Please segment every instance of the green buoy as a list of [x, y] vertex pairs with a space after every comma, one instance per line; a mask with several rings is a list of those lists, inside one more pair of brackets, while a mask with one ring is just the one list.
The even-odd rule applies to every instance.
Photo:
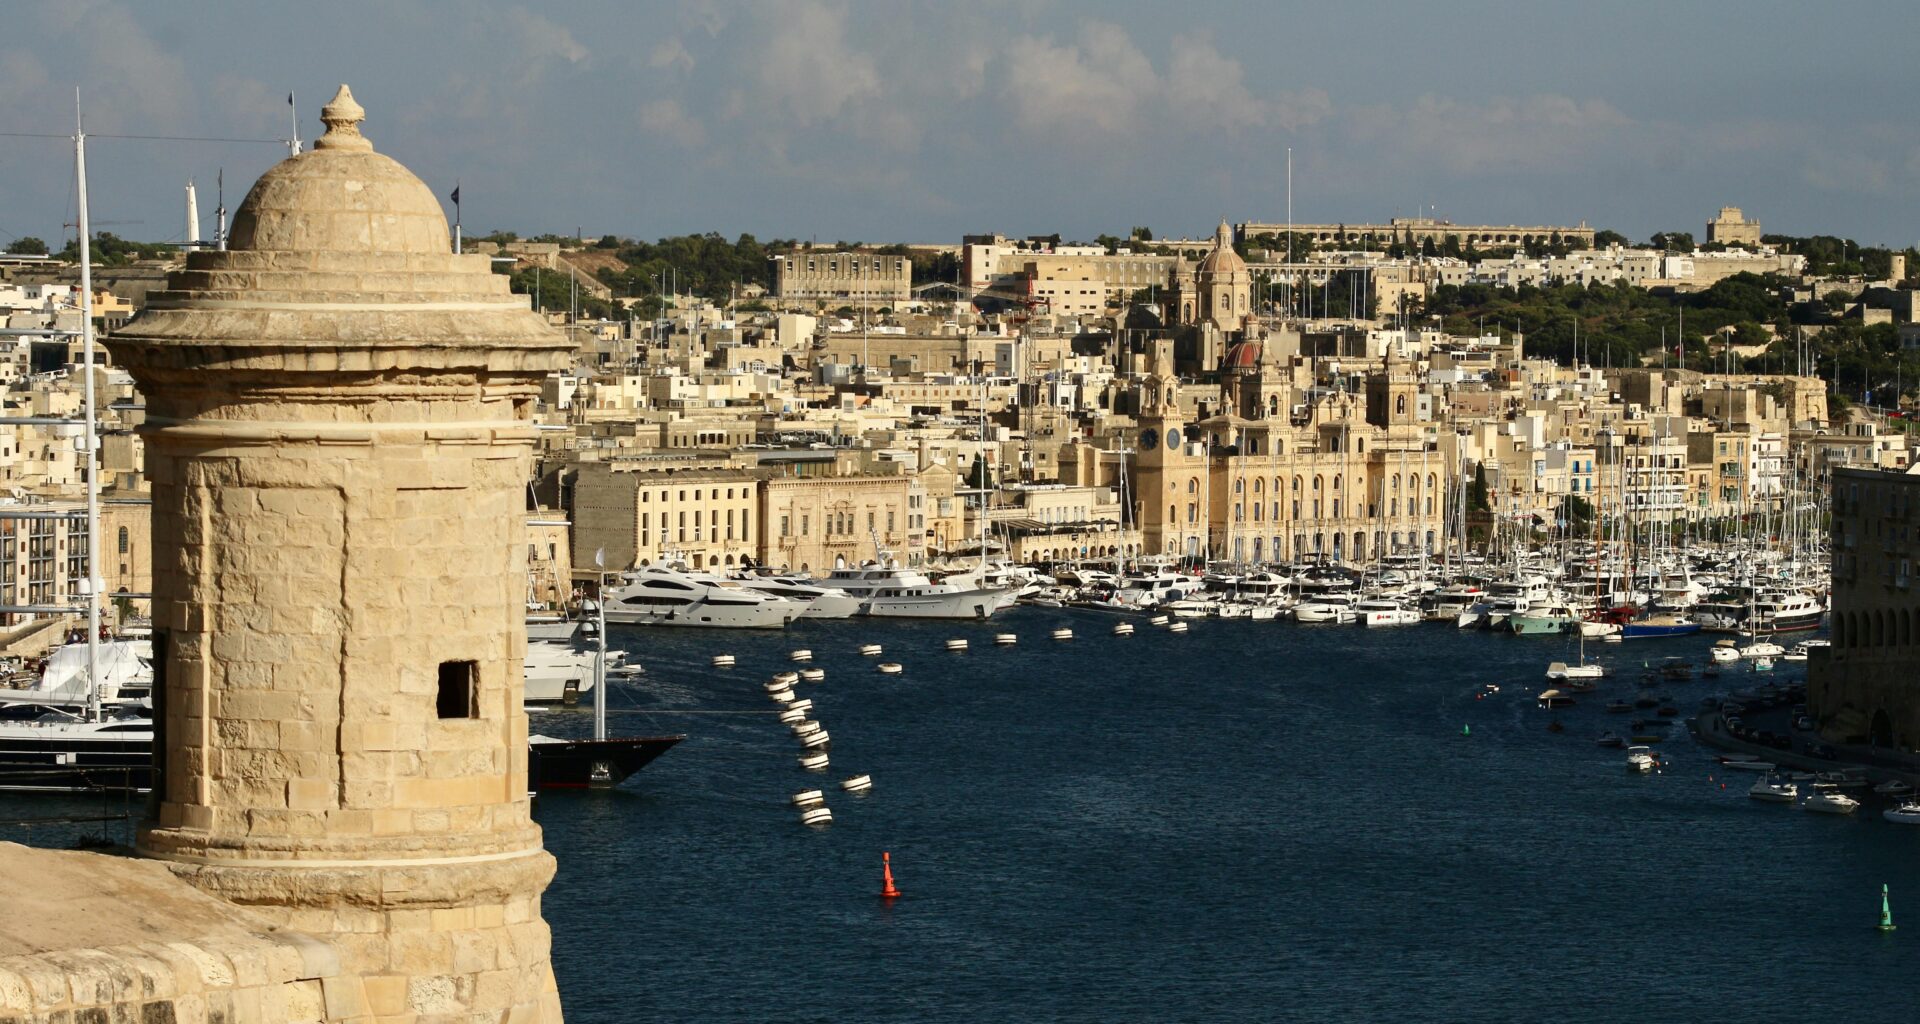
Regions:
[[1880, 914], [1880, 920], [1877, 926], [1877, 931], [1888, 932], [1895, 930], [1896, 926], [1892, 920], [1888, 898], [1888, 886], [1883, 882], [1882, 891], [1882, 906]]
[[1463, 725], [1461, 736], [1470, 736], [1470, 725]]

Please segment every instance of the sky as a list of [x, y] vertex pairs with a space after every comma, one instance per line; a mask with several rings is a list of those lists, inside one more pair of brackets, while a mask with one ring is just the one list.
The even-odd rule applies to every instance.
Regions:
[[[1843, 234], [1873, 245], [1920, 241], [1920, 139], [1911, 117], [1920, 4], [1770, 2], [1369, 2], [957, 2], [461, 0], [302, 3], [10, 1], [0, 36], [0, 133], [71, 133], [75, 88], [85, 109], [95, 230], [162, 242], [184, 236], [183, 183], [195, 178], [210, 235], [216, 174], [224, 170], [229, 208], [286, 149], [269, 141], [160, 141], [108, 135], [272, 141], [290, 133], [289, 91], [308, 141], [320, 132], [319, 108], [344, 81], [368, 112], [364, 133], [445, 197], [460, 182], [465, 230], [659, 237], [706, 231], [770, 238], [957, 243], [963, 233], [1098, 235], [1146, 225], [1160, 237], [1208, 235], [1221, 219], [1285, 221], [1289, 148], [1296, 222], [1357, 223], [1425, 213], [1465, 224], [1592, 224], [1642, 240], [1659, 229], [1695, 232], [1723, 205], [1740, 205], [1770, 232]], [[0, 135], [0, 239], [72, 235], [71, 142]]]

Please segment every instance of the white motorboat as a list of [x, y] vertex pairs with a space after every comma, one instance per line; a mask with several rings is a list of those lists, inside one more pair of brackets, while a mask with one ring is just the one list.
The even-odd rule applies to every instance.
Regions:
[[857, 614], [875, 617], [958, 619], [984, 619], [1014, 604], [1018, 593], [1016, 588], [964, 586], [951, 580], [936, 582], [920, 571], [903, 567], [888, 561], [866, 563], [860, 567], [836, 569], [818, 583], [823, 587], [840, 591], [856, 599], [860, 605]]
[[1798, 788], [1795, 783], [1785, 780], [1778, 780], [1770, 775], [1762, 777], [1755, 782], [1748, 792], [1750, 798], [1767, 802], [1792, 803], [1798, 795]]
[[1893, 808], [1888, 808], [1882, 812], [1883, 819], [1891, 823], [1910, 825], [1920, 825], [1920, 801], [1908, 800]]
[[1873, 792], [1880, 795], [1904, 800], [1913, 796], [1915, 792], [1914, 787], [1902, 780], [1892, 779], [1873, 786]]
[[1367, 627], [1417, 624], [1422, 620], [1417, 607], [1396, 600], [1385, 598], [1369, 598], [1355, 603], [1352, 607], [1358, 622]]
[[1732, 639], [1723, 639], [1716, 642], [1710, 651], [1711, 658], [1715, 663], [1724, 664], [1736, 662], [1740, 659], [1740, 652], [1735, 643]]
[[603, 614], [607, 622], [631, 625], [657, 625], [720, 628], [782, 628], [805, 613], [807, 603], [751, 590], [739, 581], [665, 566], [657, 566], [622, 574], [620, 585], [608, 594]]
[[747, 569], [735, 573], [730, 577], [750, 590], [806, 603], [802, 618], [829, 619], [846, 618], [858, 613], [860, 605], [859, 599], [838, 589], [824, 587], [810, 577], [788, 574], [760, 575]]
[[1643, 772], [1652, 770], [1658, 763], [1650, 747], [1643, 745], [1635, 745], [1628, 748], [1626, 758], [1626, 764], [1630, 769]]
[[1859, 801], [1824, 783], [1816, 783], [1812, 791], [1800, 803], [1800, 809], [1813, 812], [1844, 815], [1853, 813], [1861, 806]]
[[1594, 639], [1617, 636], [1622, 628], [1616, 623], [1588, 620], [1581, 620], [1577, 626], [1581, 637]]
[[1739, 648], [1738, 653], [1740, 657], [1748, 659], [1775, 658], [1784, 654], [1785, 650], [1781, 645], [1768, 641], [1756, 641]]
[[1324, 593], [1302, 600], [1294, 609], [1295, 620], [1302, 623], [1328, 623], [1350, 624], [1357, 620], [1358, 614], [1355, 608], [1356, 601], [1351, 595], [1337, 593]]
[[551, 641], [529, 641], [526, 652], [524, 702], [528, 705], [542, 705], [572, 702], [580, 696], [590, 693], [594, 686], [594, 651], [576, 648], [573, 644]]

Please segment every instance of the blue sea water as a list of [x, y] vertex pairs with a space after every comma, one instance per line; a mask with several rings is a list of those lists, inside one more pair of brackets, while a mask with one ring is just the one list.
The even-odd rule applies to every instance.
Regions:
[[[1721, 776], [1708, 753], [1674, 725], [1667, 771], [1641, 777], [1592, 739], [1625, 724], [1601, 705], [1637, 690], [1641, 662], [1678, 654], [1704, 664], [1710, 637], [1587, 647], [1617, 672], [1550, 731], [1534, 702], [1548, 661], [1572, 658], [1572, 642], [1419, 626], [1385, 629], [1207, 620], [1176, 636], [1135, 619], [1137, 636], [1111, 638], [1111, 616], [1021, 608], [989, 623], [807, 622], [781, 633], [616, 630], [613, 637], [649, 674], [613, 692], [615, 734], [687, 733], [691, 737], [615, 792], [542, 794], [534, 808], [560, 868], [544, 902], [569, 1022], [1430, 1021], [1915, 1021], [1908, 976], [1920, 947], [1920, 829], [1885, 824], [1874, 799], [1851, 820], [1749, 801], [1750, 775]], [[797, 646], [811, 648], [826, 680], [798, 686], [833, 739], [831, 771], [808, 774], [759, 686]], [[3, 799], [7, 818], [121, 808], [123, 801]], [[1752, 683], [1732, 672], [1721, 679], [1655, 685], [1690, 713], [1703, 695]], [[801, 827], [787, 797], [810, 787], [827, 788], [832, 827]], [[584, 736], [591, 718], [578, 709], [535, 714], [536, 731]], [[1897, 933], [1875, 932], [1880, 883], [1892, 884]], [[0, 838], [64, 846], [72, 828], [0, 832]], [[890, 851], [903, 899], [879, 900], [881, 851]], [[905, 673], [883, 677], [856, 646], [877, 641]], [[859, 772], [875, 777], [870, 796], [847, 796], [833, 784]], [[732, 671], [708, 667], [720, 650], [739, 657]], [[971, 640], [967, 654], [944, 652], [948, 637]], [[1018, 647], [993, 647], [998, 631], [1018, 633]], [[1079, 634], [1067, 644], [1046, 637], [1063, 624]]]
[[[560, 989], [574, 1024], [626, 1021], [1482, 1021], [1543, 1020], [1914, 1021], [1905, 978], [1920, 946], [1920, 830], [1883, 823], [1876, 801], [1848, 820], [1748, 800], [1749, 775], [1722, 778], [1709, 754], [1674, 725], [1668, 771], [1639, 777], [1593, 738], [1625, 724], [1601, 705], [1639, 689], [1640, 663], [1679, 653], [1704, 664], [1710, 637], [1587, 647], [1619, 671], [1550, 732], [1534, 701], [1548, 661], [1573, 658], [1572, 640], [1466, 633], [1435, 625], [1386, 629], [1207, 620], [1178, 636], [1145, 625], [1130, 639], [1109, 637], [1112, 617], [1022, 608], [990, 624], [811, 621], [779, 634], [620, 630], [612, 638], [650, 671], [615, 695], [615, 733], [685, 732], [691, 737], [617, 792], [541, 796], [535, 810], [561, 866], [545, 902]], [[825, 682], [799, 685], [833, 738], [831, 771], [815, 776], [796, 767], [796, 746], [759, 687], [795, 647], [811, 647]], [[825, 783], [835, 823], [822, 831], [799, 826], [787, 796]], [[1752, 683], [1732, 672], [1722, 679], [1657, 685], [1690, 713], [1702, 695]], [[1883, 880], [1912, 931], [1874, 931]], [[906, 896], [891, 905], [877, 898], [883, 849]], [[888, 678], [856, 649], [878, 641], [906, 672]], [[536, 729], [584, 731], [583, 712], [540, 714]], [[857, 772], [874, 775], [871, 795], [852, 798], [831, 785]], [[735, 670], [707, 667], [719, 650], [738, 656]], [[1017, 632], [1018, 647], [991, 646], [997, 631]], [[942, 650], [950, 636], [972, 641], [964, 655]], [[1060, 624], [1078, 632], [1069, 644], [1046, 638]]]

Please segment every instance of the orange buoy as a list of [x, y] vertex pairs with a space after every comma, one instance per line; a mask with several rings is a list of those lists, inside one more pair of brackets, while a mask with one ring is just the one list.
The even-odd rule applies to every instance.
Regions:
[[896, 886], [890, 868], [890, 852], [883, 852], [883, 874], [884, 882], [881, 897], [889, 900], [897, 898], [902, 895], [900, 891]]

